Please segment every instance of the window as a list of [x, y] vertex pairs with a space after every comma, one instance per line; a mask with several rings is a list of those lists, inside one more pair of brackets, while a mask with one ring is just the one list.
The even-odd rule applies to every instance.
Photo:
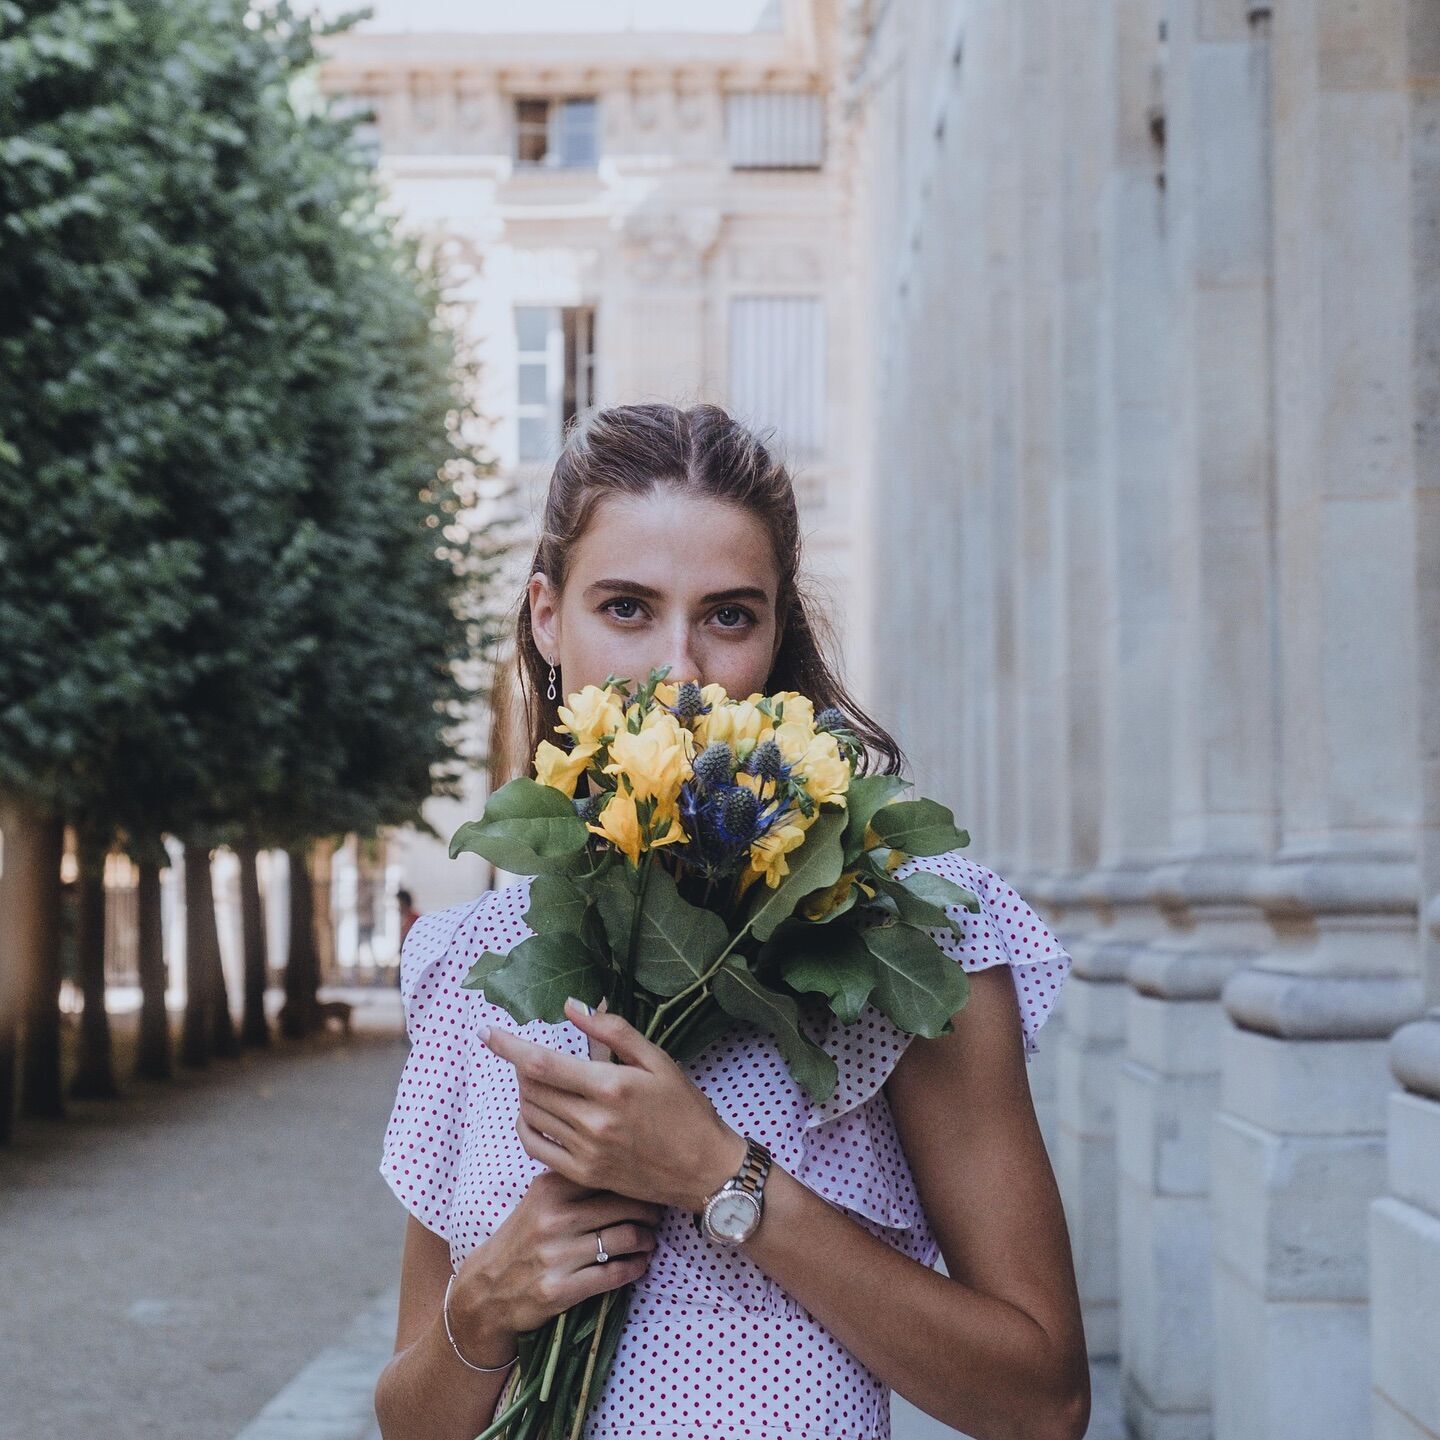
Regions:
[[517, 306], [515, 312], [518, 365], [517, 379], [518, 459], [523, 462], [551, 459], [558, 451], [566, 423], [595, 400], [595, 312], [591, 307]]
[[794, 459], [814, 459], [823, 455], [825, 407], [825, 342], [823, 306], [820, 298], [804, 296], [746, 296], [731, 298], [729, 314], [729, 389], [732, 408], [752, 424], [776, 428], [778, 441]]
[[518, 168], [595, 167], [598, 159], [598, 106], [595, 97], [517, 98], [515, 103], [516, 163]]
[[823, 163], [824, 143], [823, 95], [815, 92], [733, 92], [726, 96], [726, 126], [728, 151], [732, 169], [772, 169], [819, 168]]

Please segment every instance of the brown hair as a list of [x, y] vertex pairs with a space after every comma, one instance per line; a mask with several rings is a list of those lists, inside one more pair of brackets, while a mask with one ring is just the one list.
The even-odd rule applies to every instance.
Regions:
[[[875, 773], [875, 759], [884, 761], [882, 774], [899, 774], [907, 770], [906, 757], [892, 736], [854, 704], [830, 657], [835, 648], [832, 628], [810, 596], [800, 571], [801, 535], [792, 477], [757, 434], [717, 405], [702, 403], [683, 408], [661, 402], [590, 409], [572, 421], [550, 480], [538, 544], [526, 578], [541, 570], [560, 592], [564, 587], [569, 552], [585, 532], [596, 506], [609, 495], [643, 496], [664, 482], [705, 497], [741, 505], [760, 519], [769, 532], [780, 576], [776, 613], [782, 636], [763, 694], [792, 689], [812, 699], [816, 713], [837, 706], [863, 747], [857, 773]], [[534, 638], [526, 593], [522, 591], [516, 622], [516, 664], [524, 705], [524, 729], [529, 741], [523, 759], [526, 768], [542, 740], [554, 740], [559, 704], [564, 701], [563, 675], [554, 702], [546, 698], [549, 667]], [[504, 727], [503, 704], [496, 709], [497, 727]], [[492, 733], [492, 757], [504, 730]]]

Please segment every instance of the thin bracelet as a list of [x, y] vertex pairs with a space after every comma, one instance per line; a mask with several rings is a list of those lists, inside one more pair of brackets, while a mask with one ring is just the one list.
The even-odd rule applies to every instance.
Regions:
[[448, 1315], [448, 1304], [450, 1292], [456, 1276], [453, 1272], [446, 1288], [445, 1298], [442, 1304], [442, 1315], [447, 1336], [458, 1358], [471, 1370], [484, 1373], [498, 1373], [507, 1369], [519, 1358], [518, 1354], [505, 1364], [498, 1367], [485, 1367], [474, 1364], [466, 1359], [461, 1352], [451, 1330]]

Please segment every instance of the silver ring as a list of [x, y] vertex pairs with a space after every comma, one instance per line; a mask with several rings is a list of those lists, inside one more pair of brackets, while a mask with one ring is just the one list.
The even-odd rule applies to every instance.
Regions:
[[596, 1258], [597, 1263], [606, 1263], [610, 1258], [609, 1253], [605, 1250], [602, 1239], [603, 1228], [595, 1232], [596, 1236], [597, 1251]]

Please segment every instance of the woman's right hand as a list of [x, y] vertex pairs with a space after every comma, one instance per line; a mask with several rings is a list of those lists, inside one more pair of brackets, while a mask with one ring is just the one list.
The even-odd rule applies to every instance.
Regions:
[[[579, 1185], [555, 1171], [545, 1170], [534, 1177], [522, 1198], [493, 1234], [463, 1260], [453, 1285], [450, 1306], [451, 1326], [465, 1356], [477, 1365], [501, 1365], [516, 1353], [516, 1338], [591, 1295], [624, 1287], [647, 1272], [664, 1206]], [[596, 1262], [596, 1232], [601, 1229], [609, 1261]]]

